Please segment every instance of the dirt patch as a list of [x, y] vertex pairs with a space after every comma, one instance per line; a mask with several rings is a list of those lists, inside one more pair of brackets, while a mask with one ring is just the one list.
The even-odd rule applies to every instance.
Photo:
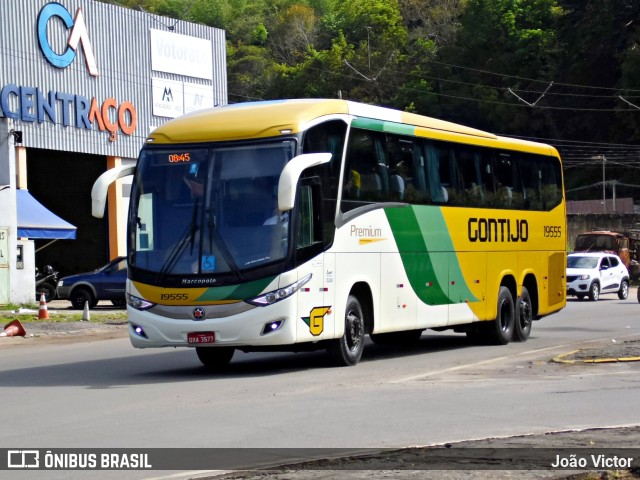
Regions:
[[[433, 479], [455, 480], [460, 479], [492, 479], [513, 480], [517, 479], [588, 480], [599, 480], [612, 479], [625, 480], [640, 479], [640, 470], [636, 467], [611, 470], [584, 469], [568, 470], [555, 470], [550, 467], [526, 469], [521, 464], [511, 471], [500, 467], [513, 461], [531, 461], [533, 465], [540, 465], [542, 456], [553, 459], [557, 453], [569, 456], [569, 452], [577, 453], [584, 452], [612, 455], [620, 450], [639, 454], [637, 449], [640, 444], [640, 426], [618, 428], [555, 432], [547, 434], [488, 439], [425, 447], [411, 448], [367, 454], [317, 460], [246, 472], [236, 472], [214, 477], [229, 480], [326, 480], [338, 478], [350, 480], [361, 479], [373, 480], [394, 479], [398, 480]], [[476, 462], [484, 462], [485, 466], [481, 469], [468, 468]], [[633, 464], [638, 464], [640, 460], [636, 455]]]
[[[20, 320], [26, 332], [26, 336], [0, 337], [0, 348], [11, 347], [26, 347], [34, 345], [81, 342], [113, 339], [118, 338], [126, 338], [128, 334], [127, 323], [126, 319], [117, 319], [106, 317], [101, 317], [91, 321], [60, 321], [50, 320], [28, 321]], [[2, 320], [4, 325], [14, 320], [6, 316]]]
[[560, 363], [602, 363], [611, 362], [640, 361], [640, 340], [635, 339], [621, 342], [614, 340], [603, 342], [599, 345], [592, 347], [577, 350], [555, 357], [554, 361]]

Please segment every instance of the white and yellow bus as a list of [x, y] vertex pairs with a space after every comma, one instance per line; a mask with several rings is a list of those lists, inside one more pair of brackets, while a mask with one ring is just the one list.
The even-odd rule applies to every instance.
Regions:
[[557, 150], [547, 145], [503, 137], [432, 118], [348, 101], [307, 99], [244, 103], [197, 112], [170, 121], [153, 131], [142, 149], [136, 167], [109, 170], [93, 185], [94, 216], [103, 214], [108, 184], [118, 177], [134, 173], [128, 225], [128, 270], [127, 297], [130, 340], [135, 347], [194, 347], [202, 364], [215, 369], [227, 365], [236, 351], [326, 349], [337, 365], [355, 365], [361, 358], [367, 334], [375, 342], [415, 342], [426, 329], [459, 331], [474, 339], [500, 344], [528, 339], [533, 321], [565, 307], [566, 220], [561, 163]]

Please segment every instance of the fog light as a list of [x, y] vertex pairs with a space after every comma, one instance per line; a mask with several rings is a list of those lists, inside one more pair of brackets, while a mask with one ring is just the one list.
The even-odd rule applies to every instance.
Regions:
[[131, 324], [131, 327], [134, 333], [138, 336], [146, 339], [147, 338], [148, 338], [144, 331], [140, 326], [133, 324]]
[[276, 321], [270, 322], [264, 325], [263, 329], [261, 334], [264, 335], [271, 333], [278, 330], [282, 325], [284, 323], [281, 319]]

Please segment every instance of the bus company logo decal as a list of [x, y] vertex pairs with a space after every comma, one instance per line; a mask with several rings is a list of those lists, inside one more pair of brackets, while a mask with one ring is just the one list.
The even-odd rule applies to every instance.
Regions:
[[324, 327], [324, 316], [331, 313], [331, 306], [323, 306], [321, 307], [314, 307], [310, 312], [309, 317], [300, 317], [309, 327], [310, 333], [314, 336], [318, 336], [323, 333]]
[[358, 242], [360, 245], [364, 245], [377, 242], [386, 240], [386, 238], [382, 237], [382, 229], [370, 226], [366, 227], [359, 227], [355, 225], [351, 225], [350, 232], [350, 236], [353, 237], [358, 238]]
[[204, 308], [200, 307], [195, 307], [197, 308], [194, 308], [192, 313], [194, 320], [200, 321], [205, 319], [205, 312]]
[[[61, 69], [67, 68], [74, 60], [77, 54], [79, 44], [83, 51], [88, 71], [91, 76], [98, 76], [98, 71], [97, 64], [85, 22], [83, 12], [81, 6], [77, 10], [74, 19], [70, 12], [62, 5], [56, 2], [52, 2], [45, 5], [39, 12], [37, 24], [38, 41], [41, 50], [46, 59], [54, 66]], [[70, 32], [67, 42], [68, 48], [61, 54], [56, 53], [49, 42], [47, 31], [49, 22], [53, 17], [57, 17], [62, 20], [65, 26]]]
[[470, 242], [528, 242], [529, 232], [528, 222], [523, 219], [514, 221], [506, 218], [477, 218], [473, 217], [468, 219], [468, 238]]

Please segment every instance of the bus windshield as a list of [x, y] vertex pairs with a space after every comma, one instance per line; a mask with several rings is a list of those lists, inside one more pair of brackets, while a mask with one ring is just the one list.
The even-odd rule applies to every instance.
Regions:
[[277, 208], [277, 187], [280, 174], [284, 166], [295, 154], [295, 141], [285, 141], [227, 146], [159, 146], [148, 145], [141, 151], [131, 196], [130, 266], [156, 273], [161, 277], [169, 275], [216, 275], [228, 273], [241, 278], [244, 271], [283, 260], [287, 255], [289, 243], [289, 212], [279, 212]]

